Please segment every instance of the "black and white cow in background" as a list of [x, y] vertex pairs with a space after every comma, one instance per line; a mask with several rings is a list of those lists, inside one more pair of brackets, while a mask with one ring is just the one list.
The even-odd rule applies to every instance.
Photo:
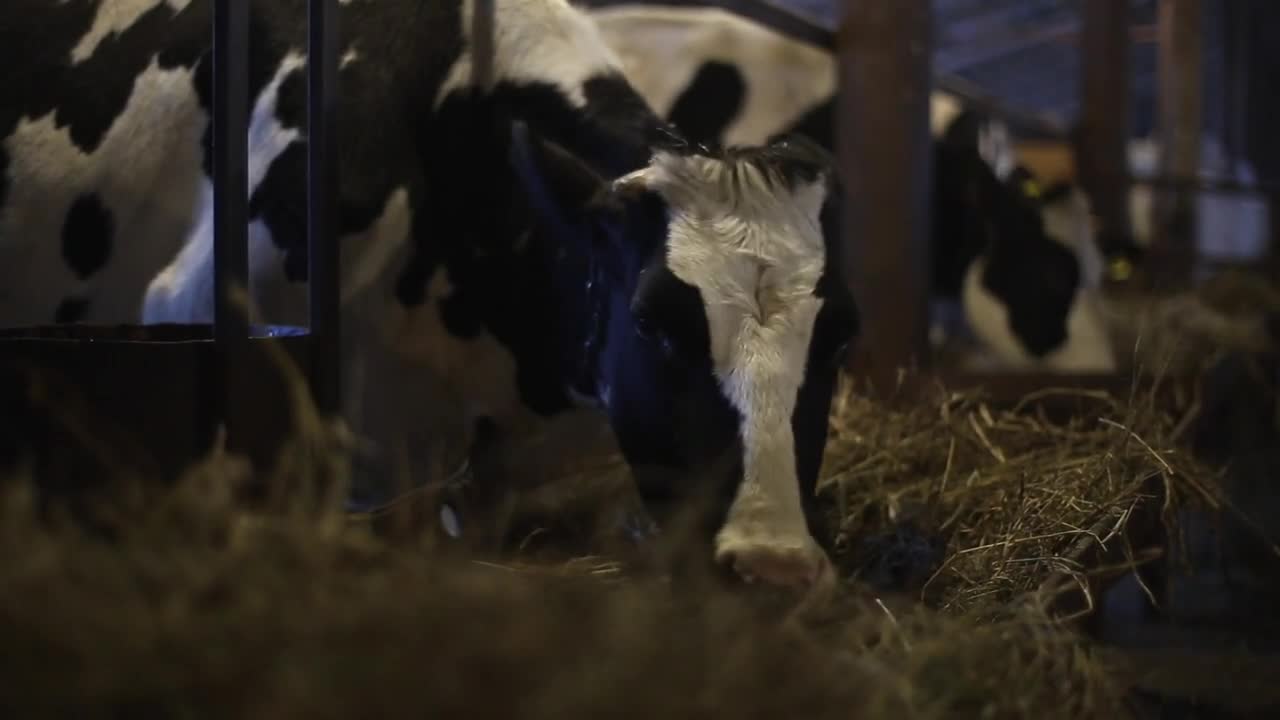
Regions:
[[[713, 557], [748, 579], [809, 588], [831, 579], [829, 560], [808, 526], [837, 370], [859, 321], [829, 228], [836, 183], [828, 154], [802, 139], [726, 151], [693, 146], [672, 132], [623, 78], [619, 62], [588, 17], [562, 0], [496, 0], [495, 85], [478, 89], [470, 83], [470, 0], [348, 0], [340, 5], [343, 54], [339, 79], [340, 209], [347, 411], [382, 444], [401, 442], [449, 401], [468, 428], [484, 420], [509, 434], [568, 412], [578, 396], [600, 404], [652, 510], [673, 509], [699, 485], [720, 492]], [[0, 325], [57, 322], [210, 321], [212, 316], [209, 151], [211, 0], [7, 0], [0, 8], [0, 59], [7, 77], [0, 119]], [[266, 322], [301, 324], [305, 319], [305, 3], [301, 0], [251, 0], [250, 269], [256, 316]], [[362, 415], [361, 404], [395, 405], [422, 378], [432, 378], [432, 406], [398, 407], [398, 421], [380, 424]]]
[[[959, 301], [971, 330], [1004, 368], [1039, 368], [1057, 371], [1111, 371], [1116, 365], [1098, 294], [1104, 266], [1092, 232], [1089, 205], [1082, 193], [1071, 187], [1039, 188], [1016, 162], [1006, 126], [967, 109], [952, 95], [936, 91], [931, 98], [931, 128], [935, 141], [933, 215], [933, 293], [943, 301]], [[799, 132], [832, 149], [836, 68], [828, 51], [721, 8], [606, 2], [590, 11], [610, 46], [621, 56], [630, 82], [661, 113], [691, 139], [755, 144], [782, 132]]]

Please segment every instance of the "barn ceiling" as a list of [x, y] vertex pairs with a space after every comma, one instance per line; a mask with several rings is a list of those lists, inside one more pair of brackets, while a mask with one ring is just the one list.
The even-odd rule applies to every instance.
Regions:
[[[1078, 110], [1079, 34], [1081, 27], [1080, 0], [935, 0], [935, 70], [941, 76], [964, 82], [1016, 109], [1047, 117], [1066, 127], [1074, 122]], [[1133, 133], [1140, 137], [1152, 132], [1156, 83], [1154, 29], [1157, 0], [1129, 0], [1132, 7], [1131, 36], [1134, 40], [1132, 53]], [[1205, 125], [1208, 132], [1217, 130], [1222, 102], [1215, 78], [1219, 76], [1222, 62], [1221, 2], [1205, 2]], [[753, 5], [779, 6], [833, 32], [844, 0], [703, 0], [708, 3], [735, 8]], [[882, 2], [887, 0], [852, 0]]]

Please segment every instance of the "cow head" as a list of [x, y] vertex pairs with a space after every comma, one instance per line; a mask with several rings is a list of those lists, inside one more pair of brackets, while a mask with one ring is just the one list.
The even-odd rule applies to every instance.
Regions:
[[709, 489], [718, 502], [716, 556], [744, 576], [787, 585], [807, 585], [827, 571], [827, 559], [808, 531], [804, 510], [813, 494], [827, 434], [830, 403], [845, 348], [859, 326], [854, 302], [843, 281], [832, 221], [835, 182], [829, 155], [799, 138], [781, 138], [765, 147], [714, 151], [674, 143], [656, 150], [646, 166], [610, 182], [563, 148], [516, 129], [514, 158], [539, 219], [568, 244], [565, 251], [592, 259], [588, 281], [596, 288], [595, 355], [590, 370], [594, 393], [608, 414], [621, 447], [652, 509], [672, 509]]

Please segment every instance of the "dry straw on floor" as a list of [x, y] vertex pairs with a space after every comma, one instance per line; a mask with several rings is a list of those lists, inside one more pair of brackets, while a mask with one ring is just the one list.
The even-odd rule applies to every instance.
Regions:
[[1114, 543], [1156, 477], [1175, 499], [1199, 487], [1203, 476], [1175, 449], [1176, 422], [1144, 402], [1089, 396], [1087, 411], [1061, 425], [1029, 412], [996, 412], [971, 395], [947, 395], [909, 407], [879, 406], [845, 392], [835, 408], [835, 430], [823, 478], [841, 516], [840, 564], [861, 579], [916, 589], [878, 594], [855, 582], [823, 614], [803, 622], [771, 616], [720, 585], [628, 574], [616, 563], [589, 559], [549, 568], [460, 558], [426, 543], [390, 543], [349, 522], [334, 492], [305, 492], [342, 473], [343, 456], [310, 451], [337, 446], [300, 399], [305, 432], [287, 451], [280, 486], [309, 497], [264, 513], [237, 506], [228, 485], [246, 472], [234, 459], [216, 454], [158, 499], [129, 494], [113, 506], [110, 543], [62, 525], [37, 522], [29, 491], [17, 483], [5, 494], [0, 529], [0, 632], [4, 639], [0, 710], [7, 717], [75, 716], [288, 717], [501, 717], [1108, 718], [1125, 716], [1124, 689], [1090, 648], [1049, 617], [1041, 586], [1058, 572], [1079, 573], [1079, 549], [1091, 542]]
[[[949, 393], [939, 388], [930, 401], [890, 410], [847, 392], [839, 398], [823, 481], [839, 500], [842, 534], [855, 564], [877, 574], [913, 572], [910, 560], [929, 553], [904, 546], [904, 542], [948, 544], [929, 576], [917, 578], [923, 599], [951, 613], [993, 612], [1042, 588], [1054, 576], [1080, 577], [1089, 569], [1079, 564], [1092, 545], [1101, 549], [1126, 542], [1125, 529], [1135, 513], [1150, 513], [1152, 503], [1191, 497], [1214, 501], [1211, 478], [1176, 445], [1183, 423], [1156, 409], [1150, 397], [1117, 399], [1106, 393], [1047, 389], [1009, 410], [996, 410], [978, 393]], [[1067, 398], [1077, 406], [1070, 419], [1054, 422], [1035, 404], [1041, 400]], [[901, 530], [887, 536], [883, 528], [907, 524], [914, 538], [904, 538]], [[897, 565], [886, 568], [888, 545], [896, 540]]]

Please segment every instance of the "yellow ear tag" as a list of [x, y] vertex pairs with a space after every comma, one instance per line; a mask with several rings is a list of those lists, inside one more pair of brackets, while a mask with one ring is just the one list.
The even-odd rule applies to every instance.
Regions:
[[1040, 197], [1041, 193], [1041, 190], [1038, 184], [1033, 180], [1028, 179], [1022, 182], [1022, 190], [1027, 197], [1036, 198]]
[[1133, 269], [1132, 265], [1128, 259], [1121, 257], [1111, 261], [1110, 266], [1110, 274], [1112, 279], [1118, 281], [1123, 281], [1129, 279], [1132, 274]]

